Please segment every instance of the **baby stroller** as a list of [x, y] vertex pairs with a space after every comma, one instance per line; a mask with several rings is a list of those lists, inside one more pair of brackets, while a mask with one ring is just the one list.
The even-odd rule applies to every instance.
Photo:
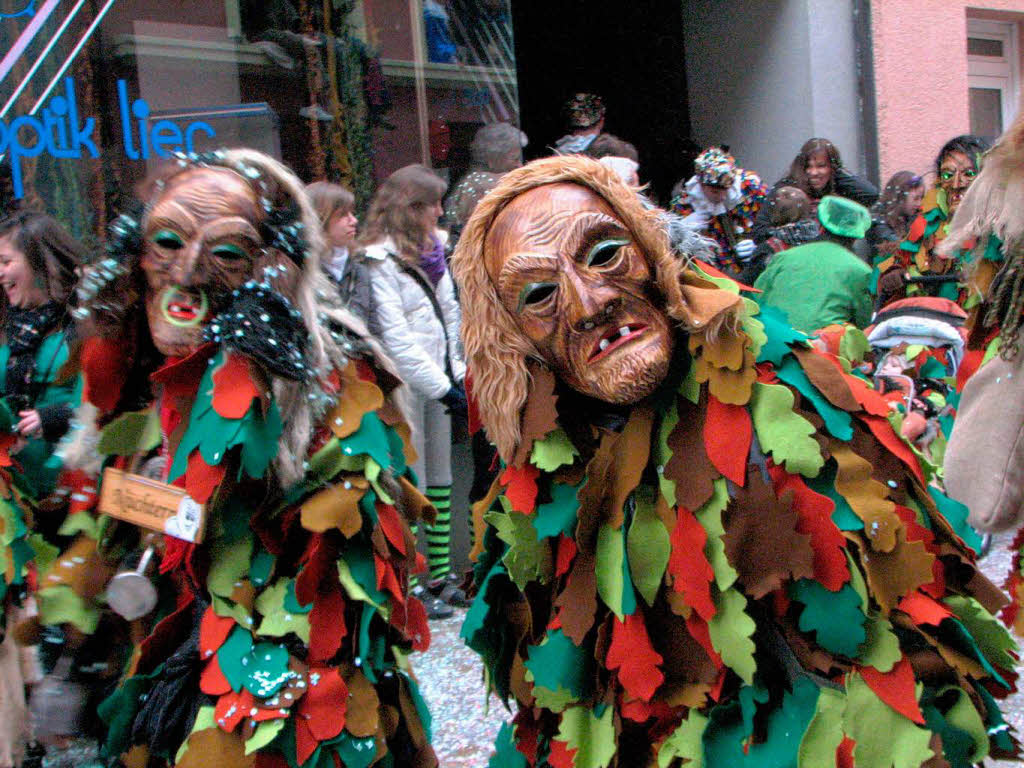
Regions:
[[875, 358], [874, 377], [876, 389], [896, 402], [902, 415], [900, 431], [935, 468], [941, 467], [946, 441], [952, 428], [955, 400], [954, 394], [956, 373], [963, 358], [966, 338], [966, 312], [951, 300], [936, 297], [917, 296], [890, 302], [875, 315], [874, 323], [865, 330]]

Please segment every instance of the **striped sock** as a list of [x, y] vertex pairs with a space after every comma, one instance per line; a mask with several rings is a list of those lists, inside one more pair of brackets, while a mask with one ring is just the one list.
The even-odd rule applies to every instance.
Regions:
[[429, 571], [432, 580], [443, 578], [449, 574], [451, 569], [450, 552], [451, 512], [450, 508], [451, 486], [428, 486], [426, 490], [426, 496], [437, 512], [435, 525], [426, 525], [426, 533]]

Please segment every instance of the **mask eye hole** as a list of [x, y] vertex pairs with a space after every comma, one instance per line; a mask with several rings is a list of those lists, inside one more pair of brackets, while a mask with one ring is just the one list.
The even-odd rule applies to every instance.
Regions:
[[598, 243], [589, 251], [586, 261], [586, 265], [590, 267], [602, 267], [610, 265], [616, 258], [619, 254], [621, 248], [629, 243], [628, 239], [606, 239]]
[[544, 302], [554, 295], [557, 286], [553, 283], [530, 283], [524, 287], [520, 294], [518, 309], [521, 310], [525, 307], [529, 306], [534, 307]]
[[226, 261], [237, 261], [246, 258], [247, 254], [242, 248], [234, 244], [229, 243], [225, 243], [214, 246], [210, 252], [215, 256]]
[[184, 248], [185, 244], [182, 238], [176, 233], [170, 230], [165, 229], [157, 232], [152, 238], [152, 242], [159, 247], [168, 250], [179, 250]]

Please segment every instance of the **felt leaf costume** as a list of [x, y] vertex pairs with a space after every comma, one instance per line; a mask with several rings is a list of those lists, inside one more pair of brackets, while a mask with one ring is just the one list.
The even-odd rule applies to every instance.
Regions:
[[[247, 765], [256, 768], [342, 766], [435, 766], [429, 715], [406, 657], [428, 646], [430, 637], [423, 605], [409, 594], [409, 572], [424, 567], [409, 524], [432, 511], [411, 478], [409, 432], [396, 402], [398, 380], [358, 322], [329, 304], [317, 303], [310, 329], [300, 287], [294, 306], [281, 287], [292, 269], [314, 266], [320, 236], [308, 228], [310, 208], [282, 167], [257, 153], [227, 151], [208, 158], [185, 159], [182, 175], [194, 184], [251, 182], [262, 193], [263, 209], [283, 210], [272, 190], [282, 184], [298, 213], [267, 218], [281, 232], [262, 235], [288, 258], [231, 291], [220, 311], [206, 322], [202, 342], [185, 355], [170, 355], [140, 382], [138, 360], [109, 349], [110, 339], [98, 334], [87, 341], [85, 375], [99, 411], [97, 445], [104, 465], [128, 469], [153, 466], [160, 479], [182, 488], [206, 508], [207, 529], [200, 545], [169, 536], [159, 536], [161, 600], [156, 612], [131, 623], [132, 644], [119, 684], [98, 710], [109, 726], [103, 753], [128, 765]], [[116, 565], [119, 552], [137, 547], [141, 533], [126, 523], [100, 518], [101, 533], [89, 543], [98, 560]], [[79, 604], [100, 612], [101, 602], [72, 581], [67, 586]], [[173, 287], [181, 306], [196, 287]], [[171, 324], [158, 344], [179, 343]], [[315, 366], [314, 339], [328, 352]], [[119, 392], [105, 391], [103, 381], [120, 383]], [[149, 392], [148, 403], [128, 396], [134, 392]], [[226, 265], [234, 266], [238, 253], [226, 252]], [[291, 238], [294, 252], [284, 249], [279, 238]], [[102, 313], [103, 303], [94, 298], [92, 313]], [[320, 275], [302, 275], [316, 285]], [[142, 407], [124, 411], [126, 401]]]
[[[545, 358], [556, 377], [555, 400], [533, 361], [518, 412], [482, 409], [483, 419], [506, 464], [485, 500], [474, 574], [478, 592], [461, 631], [465, 642], [483, 657], [489, 689], [519, 705], [511, 727], [500, 734], [492, 765], [566, 766], [793, 765], [919, 765], [934, 758], [954, 764], [1018, 752], [994, 698], [1013, 690], [1013, 642], [994, 617], [1006, 598], [977, 571], [965, 522], [944, 517], [945, 497], [927, 486], [918, 460], [891, 429], [885, 403], [833, 356], [813, 349], [808, 338], [738, 296], [735, 284], [675, 261], [653, 234], [634, 198], [608, 174], [579, 158], [552, 158], [515, 170], [481, 203], [460, 240], [454, 266], [468, 307], [464, 338], [478, 392], [506, 374], [483, 357], [483, 340], [509, 351], [532, 329], [484, 305], [503, 301], [503, 286], [518, 285], [510, 270], [538, 252], [525, 203], [553, 199], [566, 206], [583, 193], [561, 191], [572, 184], [599, 196], [658, 272], [647, 290], [662, 292], [668, 313], [682, 326], [665, 378], [648, 394], [624, 405], [586, 398], [557, 380], [561, 358]], [[565, 298], [621, 268], [630, 252], [593, 269], [580, 248], [570, 281], [556, 283]], [[632, 325], [608, 290], [608, 305], [590, 310], [568, 332], [581, 333], [604, 312], [610, 326]], [[529, 432], [535, 451], [518, 450], [514, 422], [524, 412], [553, 427], [546, 437]], [[594, 239], [558, 236], [542, 229], [555, 251]], [[562, 445], [565, 435], [574, 450], [559, 448], [557, 464], [537, 445]], [[490, 294], [477, 265], [486, 259], [496, 291]], [[555, 281], [537, 267], [528, 280]], [[677, 285], [684, 288], [683, 304], [671, 301]], [[505, 262], [482, 243], [511, 253]], [[523, 477], [531, 478], [529, 495], [518, 487]]]

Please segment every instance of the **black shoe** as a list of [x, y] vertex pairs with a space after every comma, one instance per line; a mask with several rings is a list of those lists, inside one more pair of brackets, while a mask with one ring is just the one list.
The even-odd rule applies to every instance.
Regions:
[[411, 590], [413, 596], [420, 600], [424, 605], [428, 619], [431, 620], [450, 618], [454, 613], [454, 609], [449, 605], [440, 599], [431, 595], [432, 594], [420, 585]]
[[446, 576], [430, 583], [427, 587], [430, 593], [449, 605], [456, 607], [469, 607], [471, 603], [461, 585], [463, 578], [452, 571]]

